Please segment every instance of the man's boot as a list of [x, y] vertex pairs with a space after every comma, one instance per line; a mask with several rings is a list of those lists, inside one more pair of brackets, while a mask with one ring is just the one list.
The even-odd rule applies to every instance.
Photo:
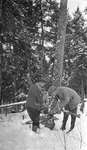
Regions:
[[38, 127], [34, 125], [32, 127], [32, 131], [37, 132], [37, 129]]

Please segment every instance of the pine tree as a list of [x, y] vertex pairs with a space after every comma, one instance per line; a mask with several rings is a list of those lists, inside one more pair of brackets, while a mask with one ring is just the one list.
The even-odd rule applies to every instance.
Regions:
[[69, 77], [69, 86], [75, 89], [78, 93], [84, 97], [84, 90], [87, 86], [86, 83], [87, 83], [86, 79], [87, 81], [87, 66], [86, 68], [87, 64], [87, 48], [86, 35], [87, 37], [85, 30], [86, 30], [84, 25], [85, 21], [83, 17], [81, 12], [80, 11], [78, 7], [77, 10], [74, 15], [74, 18], [69, 21], [67, 29], [67, 35], [65, 47], [65, 56], [64, 60], [65, 60], [64, 66], [66, 71], [67, 77], [68, 79]]

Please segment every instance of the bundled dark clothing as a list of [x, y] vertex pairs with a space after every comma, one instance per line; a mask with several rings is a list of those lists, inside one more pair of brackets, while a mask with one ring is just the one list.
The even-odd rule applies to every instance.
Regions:
[[53, 95], [58, 97], [60, 99], [61, 105], [60, 103], [61, 107], [61, 108], [66, 106], [68, 103], [70, 110], [73, 110], [75, 108], [76, 108], [77, 105], [81, 102], [81, 98], [80, 97], [75, 90], [72, 89], [68, 87], [59, 87], [57, 88], [56, 89], [53, 93]]
[[32, 125], [32, 129], [34, 129], [34, 127], [37, 128], [35, 127], [39, 127], [40, 113], [41, 108], [43, 104], [43, 96], [40, 90], [36, 84], [32, 84], [34, 85], [31, 85], [28, 95], [27, 104], [26, 102], [27, 111], [33, 123]]
[[31, 86], [28, 94], [27, 105], [27, 109], [29, 107], [33, 108], [37, 110], [40, 110], [42, 105], [43, 105], [43, 96], [40, 90], [37, 86], [38, 85], [34, 84], [32, 85]]
[[[69, 115], [68, 113], [64, 112], [63, 120], [61, 129], [64, 130], [66, 129], [66, 125]], [[71, 125], [70, 130], [72, 130], [74, 128], [76, 119], [76, 116], [75, 116], [71, 114]], [[71, 112], [76, 114], [77, 112], [77, 106], [73, 109], [71, 110], [68, 104], [65, 106], [65, 110], [67, 110]]]
[[36, 126], [39, 128], [39, 124], [40, 116], [40, 111], [39, 111], [36, 109], [34, 109], [30, 107], [29, 108], [28, 106], [27, 111], [32, 121], [32, 125], [33, 127]]
[[[64, 108], [69, 111], [70, 111], [76, 114], [77, 112], [77, 107], [80, 102], [81, 102], [81, 98], [80, 97], [75, 90], [72, 89], [68, 87], [59, 87], [55, 89], [55, 87], [52, 94], [52, 97], [53, 95], [56, 99], [57, 97], [60, 101], [59, 102], [59, 107], [60, 109]], [[65, 130], [66, 123], [68, 119], [69, 113], [68, 115], [65, 111], [64, 113], [63, 122], [61, 129], [64, 130]], [[72, 115], [71, 116], [71, 126], [70, 130], [72, 130], [74, 128], [75, 124], [76, 116]], [[50, 90], [48, 92], [52, 93], [50, 91]], [[52, 91], [52, 88], [51, 89]], [[59, 111], [60, 113], [60, 110]]]

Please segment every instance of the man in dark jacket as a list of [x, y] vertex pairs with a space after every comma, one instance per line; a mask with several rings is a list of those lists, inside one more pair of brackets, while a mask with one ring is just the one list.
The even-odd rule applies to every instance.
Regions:
[[35, 84], [33, 84], [31, 85], [28, 95], [27, 104], [26, 102], [27, 111], [32, 121], [32, 130], [36, 132], [39, 127], [40, 113], [41, 109], [43, 105], [43, 99], [42, 88], [43, 88], [45, 83], [43, 82], [39, 82]]
[[[81, 98], [80, 97], [73, 89], [66, 87], [60, 87], [54, 88], [56, 87], [52, 87], [48, 90], [48, 94], [53, 96], [54, 98], [54, 100], [58, 100], [58, 105], [57, 109], [60, 109], [57, 111], [61, 112], [62, 109], [65, 108], [65, 110], [71, 111], [71, 112], [76, 114], [77, 112], [77, 107], [80, 102], [81, 102]], [[67, 122], [69, 114], [65, 112], [64, 113], [63, 121], [61, 129], [64, 130], [65, 130], [66, 126], [66, 122]], [[70, 131], [74, 128], [75, 124], [76, 116], [71, 114], [71, 124]]]

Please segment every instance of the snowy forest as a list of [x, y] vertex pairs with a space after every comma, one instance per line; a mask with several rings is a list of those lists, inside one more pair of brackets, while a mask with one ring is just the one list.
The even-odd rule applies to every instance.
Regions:
[[[0, 9], [1, 14], [0, 18], [0, 50], [1, 63], [0, 68], [0, 90], [0, 104], [10, 103], [13, 102], [18, 101], [17, 96], [21, 93], [27, 94], [29, 88], [32, 81], [38, 81], [39, 79], [44, 77], [47, 82], [47, 85], [50, 86], [53, 81], [55, 69], [54, 65], [56, 50], [57, 45], [56, 45], [58, 38], [58, 20], [60, 16], [60, 11], [58, 2], [54, 0], [15, 0], [2, 0], [0, 6], [2, 6]], [[87, 95], [87, 23], [82, 13], [78, 7], [72, 18], [67, 11], [67, 19], [66, 32], [64, 48], [63, 68], [62, 79], [61, 84], [71, 87], [77, 91], [81, 95]], [[87, 11], [85, 7], [84, 13], [87, 14]]]
[[[84, 11], [81, 11], [79, 5], [72, 15], [70, 13], [67, 6], [69, 0], [4, 0], [0, 0], [0, 150], [53, 150], [87, 150], [87, 6], [85, 6]], [[70, 117], [67, 123], [66, 130], [62, 131], [60, 128], [63, 121], [63, 111], [59, 114], [54, 114], [55, 126], [53, 130], [51, 130], [45, 126], [41, 121], [40, 124], [40, 128], [38, 133], [33, 133], [31, 127], [32, 123], [26, 110], [25, 102], [28, 96], [29, 90], [32, 84], [41, 81], [45, 81], [45, 92], [48, 92], [48, 89], [53, 85], [56, 87], [62, 87], [60, 86], [68, 87], [75, 90], [81, 97], [81, 102], [83, 105], [79, 104], [78, 107], [77, 114], [71, 114], [74, 116], [76, 115], [76, 121], [74, 129], [69, 133], [67, 134], [68, 129], [70, 126]], [[48, 114], [44, 114], [45, 117]], [[20, 106], [18, 105], [20, 102]]]

